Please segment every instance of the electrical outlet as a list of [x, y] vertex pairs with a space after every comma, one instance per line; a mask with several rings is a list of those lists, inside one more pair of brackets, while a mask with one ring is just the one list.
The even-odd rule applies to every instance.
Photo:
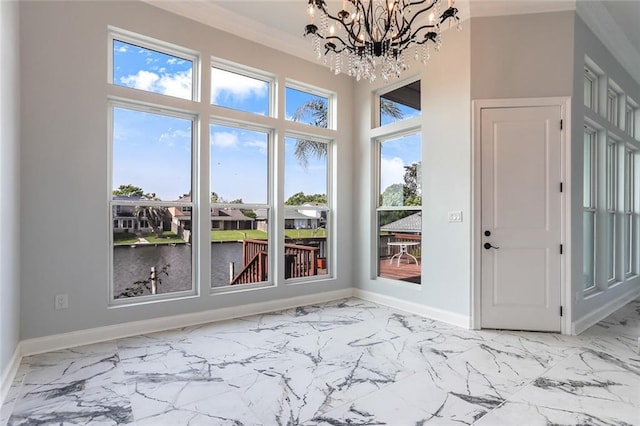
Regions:
[[463, 221], [462, 218], [462, 211], [452, 211], [448, 212], [448, 221], [451, 223], [459, 223]]
[[55, 310], [59, 310], [68, 309], [69, 306], [68, 301], [68, 295], [66, 294], [55, 295]]

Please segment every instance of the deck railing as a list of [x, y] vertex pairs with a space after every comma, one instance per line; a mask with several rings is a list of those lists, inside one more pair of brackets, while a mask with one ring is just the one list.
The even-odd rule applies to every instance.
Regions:
[[[302, 242], [302, 244], [285, 243], [285, 279], [317, 275], [318, 271], [318, 264], [317, 259], [326, 258], [326, 238], [311, 237], [307, 238], [296, 239], [295, 242]], [[268, 242], [264, 240], [247, 239], [243, 241], [243, 269], [230, 281], [230, 285], [260, 282], [268, 280]], [[324, 256], [320, 255], [324, 252]]]

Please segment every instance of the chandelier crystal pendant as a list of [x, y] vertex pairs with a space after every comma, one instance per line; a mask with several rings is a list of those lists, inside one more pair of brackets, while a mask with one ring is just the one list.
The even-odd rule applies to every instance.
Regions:
[[[374, 82], [378, 72], [383, 80], [388, 81], [390, 77], [397, 77], [408, 68], [407, 55], [413, 55], [413, 59], [426, 63], [430, 55], [429, 44], [433, 44], [437, 52], [441, 46], [441, 26], [446, 22], [455, 23], [460, 30], [460, 20], [457, 15], [458, 9], [453, 6], [453, 0], [448, 0], [448, 7], [442, 12], [441, 0], [343, 0], [342, 9], [334, 15], [329, 12], [325, 0], [308, 0], [309, 23], [305, 28], [305, 36], [311, 36], [313, 49], [318, 59], [322, 59], [337, 75], [346, 69], [349, 75], [359, 80], [364, 79]], [[315, 21], [317, 11], [319, 15], [317, 25]]]

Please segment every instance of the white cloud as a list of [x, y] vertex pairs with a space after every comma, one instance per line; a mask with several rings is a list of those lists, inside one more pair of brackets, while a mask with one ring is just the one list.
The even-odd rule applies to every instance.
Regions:
[[404, 161], [398, 157], [388, 158], [382, 157], [380, 167], [381, 165], [381, 186], [380, 191], [382, 192], [389, 186], [395, 183], [401, 183], [404, 181], [405, 165]]
[[126, 86], [142, 90], [149, 91], [156, 91], [151, 89], [157, 82], [160, 78], [157, 74], [143, 70], [140, 70], [137, 74], [133, 75], [125, 76], [121, 77], [120, 80]]
[[236, 134], [228, 132], [217, 132], [213, 134], [211, 141], [212, 145], [224, 148], [235, 147], [238, 143], [238, 137]]
[[191, 140], [191, 134], [189, 131], [181, 130], [171, 130], [160, 135], [159, 142], [164, 143], [168, 146], [171, 147], [175, 146], [176, 142], [187, 142], [188, 145]]
[[259, 97], [267, 96], [268, 84], [262, 81], [246, 77], [238, 74], [216, 69], [212, 69], [212, 82], [211, 84], [212, 102], [216, 104], [220, 96], [225, 95], [241, 99], [246, 99], [252, 96]]
[[248, 141], [244, 143], [244, 146], [249, 147], [254, 147], [258, 148], [259, 152], [262, 154], [266, 154], [267, 152], [267, 142], [263, 140], [254, 140], [252, 141]]
[[143, 70], [139, 70], [137, 74], [121, 77], [120, 80], [126, 86], [142, 90], [154, 92], [186, 99], [192, 98], [192, 71], [188, 70], [171, 74], [163, 73], [159, 74]]
[[180, 72], [173, 74], [164, 74], [161, 78], [158, 84], [162, 89], [161, 93], [186, 99], [191, 99], [192, 95], [192, 72], [190, 68], [189, 70]]
[[121, 53], [126, 53], [128, 50], [128, 46], [126, 45], [120, 45], [116, 50], [116, 52]]

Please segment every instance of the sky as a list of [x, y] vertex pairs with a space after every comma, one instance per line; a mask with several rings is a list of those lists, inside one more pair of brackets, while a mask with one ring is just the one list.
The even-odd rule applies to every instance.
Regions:
[[[145, 193], [155, 193], [161, 200], [172, 201], [191, 191], [191, 174], [193, 122], [189, 118], [165, 115], [116, 106], [113, 112], [113, 190], [122, 185], [131, 184], [142, 188]], [[210, 145], [210, 189], [227, 201], [242, 199], [244, 203], [267, 204], [268, 153], [275, 148], [267, 133], [243, 128], [211, 124], [209, 133]], [[185, 99], [192, 99], [192, 61], [114, 40], [113, 49], [113, 84]], [[269, 82], [213, 67], [210, 102], [215, 105], [241, 110], [260, 115], [269, 115]], [[306, 168], [294, 156], [296, 138], [285, 137], [285, 199], [299, 191], [308, 194], [327, 193], [327, 158], [311, 158]], [[382, 152], [382, 188], [391, 183], [402, 183], [404, 166], [420, 160], [419, 139], [415, 136], [384, 142]], [[298, 106], [320, 97], [287, 87], [285, 102], [286, 118], [291, 120]], [[298, 121], [313, 125], [313, 117], [306, 115]], [[416, 112], [400, 106], [408, 117]]]

